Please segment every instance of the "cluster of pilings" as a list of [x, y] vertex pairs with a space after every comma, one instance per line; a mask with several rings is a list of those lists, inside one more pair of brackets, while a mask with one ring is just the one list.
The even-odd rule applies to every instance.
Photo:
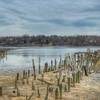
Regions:
[[7, 51], [9, 50], [0, 48], [0, 60], [4, 59], [6, 57], [7, 59]]
[[[39, 61], [38, 74], [36, 71], [35, 61], [33, 58], [32, 62], [33, 66], [33, 71], [29, 70], [24, 70], [22, 75], [21, 76], [18, 72], [15, 78], [15, 82], [14, 86], [17, 91], [17, 96], [21, 96], [24, 94], [21, 94], [19, 86], [26, 86], [26, 84], [31, 87], [31, 91], [32, 91], [30, 95], [26, 95], [26, 100], [30, 100], [34, 97], [35, 98], [43, 98], [45, 100], [51, 100], [50, 98], [54, 98], [52, 100], [59, 100], [63, 99], [63, 93], [66, 93], [71, 91], [71, 88], [73, 88], [77, 85], [75, 84], [79, 84], [82, 79], [84, 79], [84, 76], [86, 76], [88, 77], [91, 73], [93, 69], [93, 66], [95, 66], [96, 62], [100, 58], [100, 54], [98, 58], [97, 54], [95, 52], [91, 52], [89, 49], [87, 52], [79, 52], [72, 54], [68, 54], [63, 58], [60, 57], [60, 59], [58, 62], [55, 58], [54, 62], [52, 59], [50, 65], [46, 62], [43, 69], [42, 67], [41, 69], [40, 60], [41, 60], [39, 56]], [[53, 76], [54, 77], [49, 77], [50, 79], [49, 81], [45, 79], [45, 76], [49, 74], [50, 72]], [[41, 87], [42, 88], [45, 87], [42, 91]], [[45, 90], [44, 94], [43, 96], [43, 92]]]

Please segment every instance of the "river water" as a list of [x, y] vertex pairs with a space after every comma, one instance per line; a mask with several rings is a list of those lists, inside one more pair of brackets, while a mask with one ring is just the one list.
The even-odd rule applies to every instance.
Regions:
[[[56, 46], [58, 47], [16, 47], [9, 51], [8, 50], [7, 56], [8, 57], [6, 57], [0, 61], [0, 74], [12, 74], [23, 71], [24, 70], [28, 70], [28, 69], [32, 70], [32, 59], [34, 59], [36, 67], [37, 71], [38, 70], [39, 58], [39, 56], [41, 60], [40, 61], [41, 67], [43, 67], [46, 61], [47, 62], [50, 64], [51, 60], [53, 60], [57, 59], [58, 62], [60, 58], [61, 55], [62, 59], [65, 55], [65, 54], [70, 53], [70, 54], [76, 52], [83, 52], [87, 50], [87, 47], [62, 47]], [[95, 50], [100, 49], [100, 47], [89, 47], [90, 49], [94, 51]]]

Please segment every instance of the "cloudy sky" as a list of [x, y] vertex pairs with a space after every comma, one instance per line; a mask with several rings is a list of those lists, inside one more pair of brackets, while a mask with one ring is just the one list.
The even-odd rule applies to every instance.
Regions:
[[23, 34], [36, 35], [40, 34], [53, 35], [55, 34], [60, 35], [79, 35], [83, 34], [92, 35], [100, 35], [100, 0], [0, 0], [0, 36], [7, 35], [25, 35]]

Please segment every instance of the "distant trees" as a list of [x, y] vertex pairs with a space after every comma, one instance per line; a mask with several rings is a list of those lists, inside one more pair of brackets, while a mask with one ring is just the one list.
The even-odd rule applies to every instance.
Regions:
[[56, 36], [58, 35], [46, 36], [44, 35], [32, 36], [25, 35], [20, 37], [19, 36], [15, 37], [10, 37], [12, 36], [6, 37], [0, 37], [0, 45], [7, 46], [46, 46], [44, 45], [51, 46], [100, 46], [100, 36]]

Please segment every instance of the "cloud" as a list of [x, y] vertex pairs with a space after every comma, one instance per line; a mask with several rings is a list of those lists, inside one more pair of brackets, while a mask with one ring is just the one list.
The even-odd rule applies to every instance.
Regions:
[[[89, 34], [96, 34], [100, 35], [100, 28], [99, 30], [100, 24], [100, 7], [99, 0], [75, 0], [77, 1], [73, 0], [0, 0], [0, 35], [22, 35], [26, 33], [29, 34], [51, 34], [68, 35], [73, 34], [71, 35], [84, 34], [82, 33]], [[67, 33], [69, 34], [66, 34]]]
[[90, 28], [98, 26], [97, 25], [97, 23], [87, 20], [79, 20], [75, 22], [72, 24], [76, 27], [80, 27], [78, 28], [83, 27], [90, 27]]
[[82, 11], [86, 12], [98, 12], [96, 13], [100, 12], [100, 4], [97, 4], [91, 7], [87, 8], [86, 8]]

